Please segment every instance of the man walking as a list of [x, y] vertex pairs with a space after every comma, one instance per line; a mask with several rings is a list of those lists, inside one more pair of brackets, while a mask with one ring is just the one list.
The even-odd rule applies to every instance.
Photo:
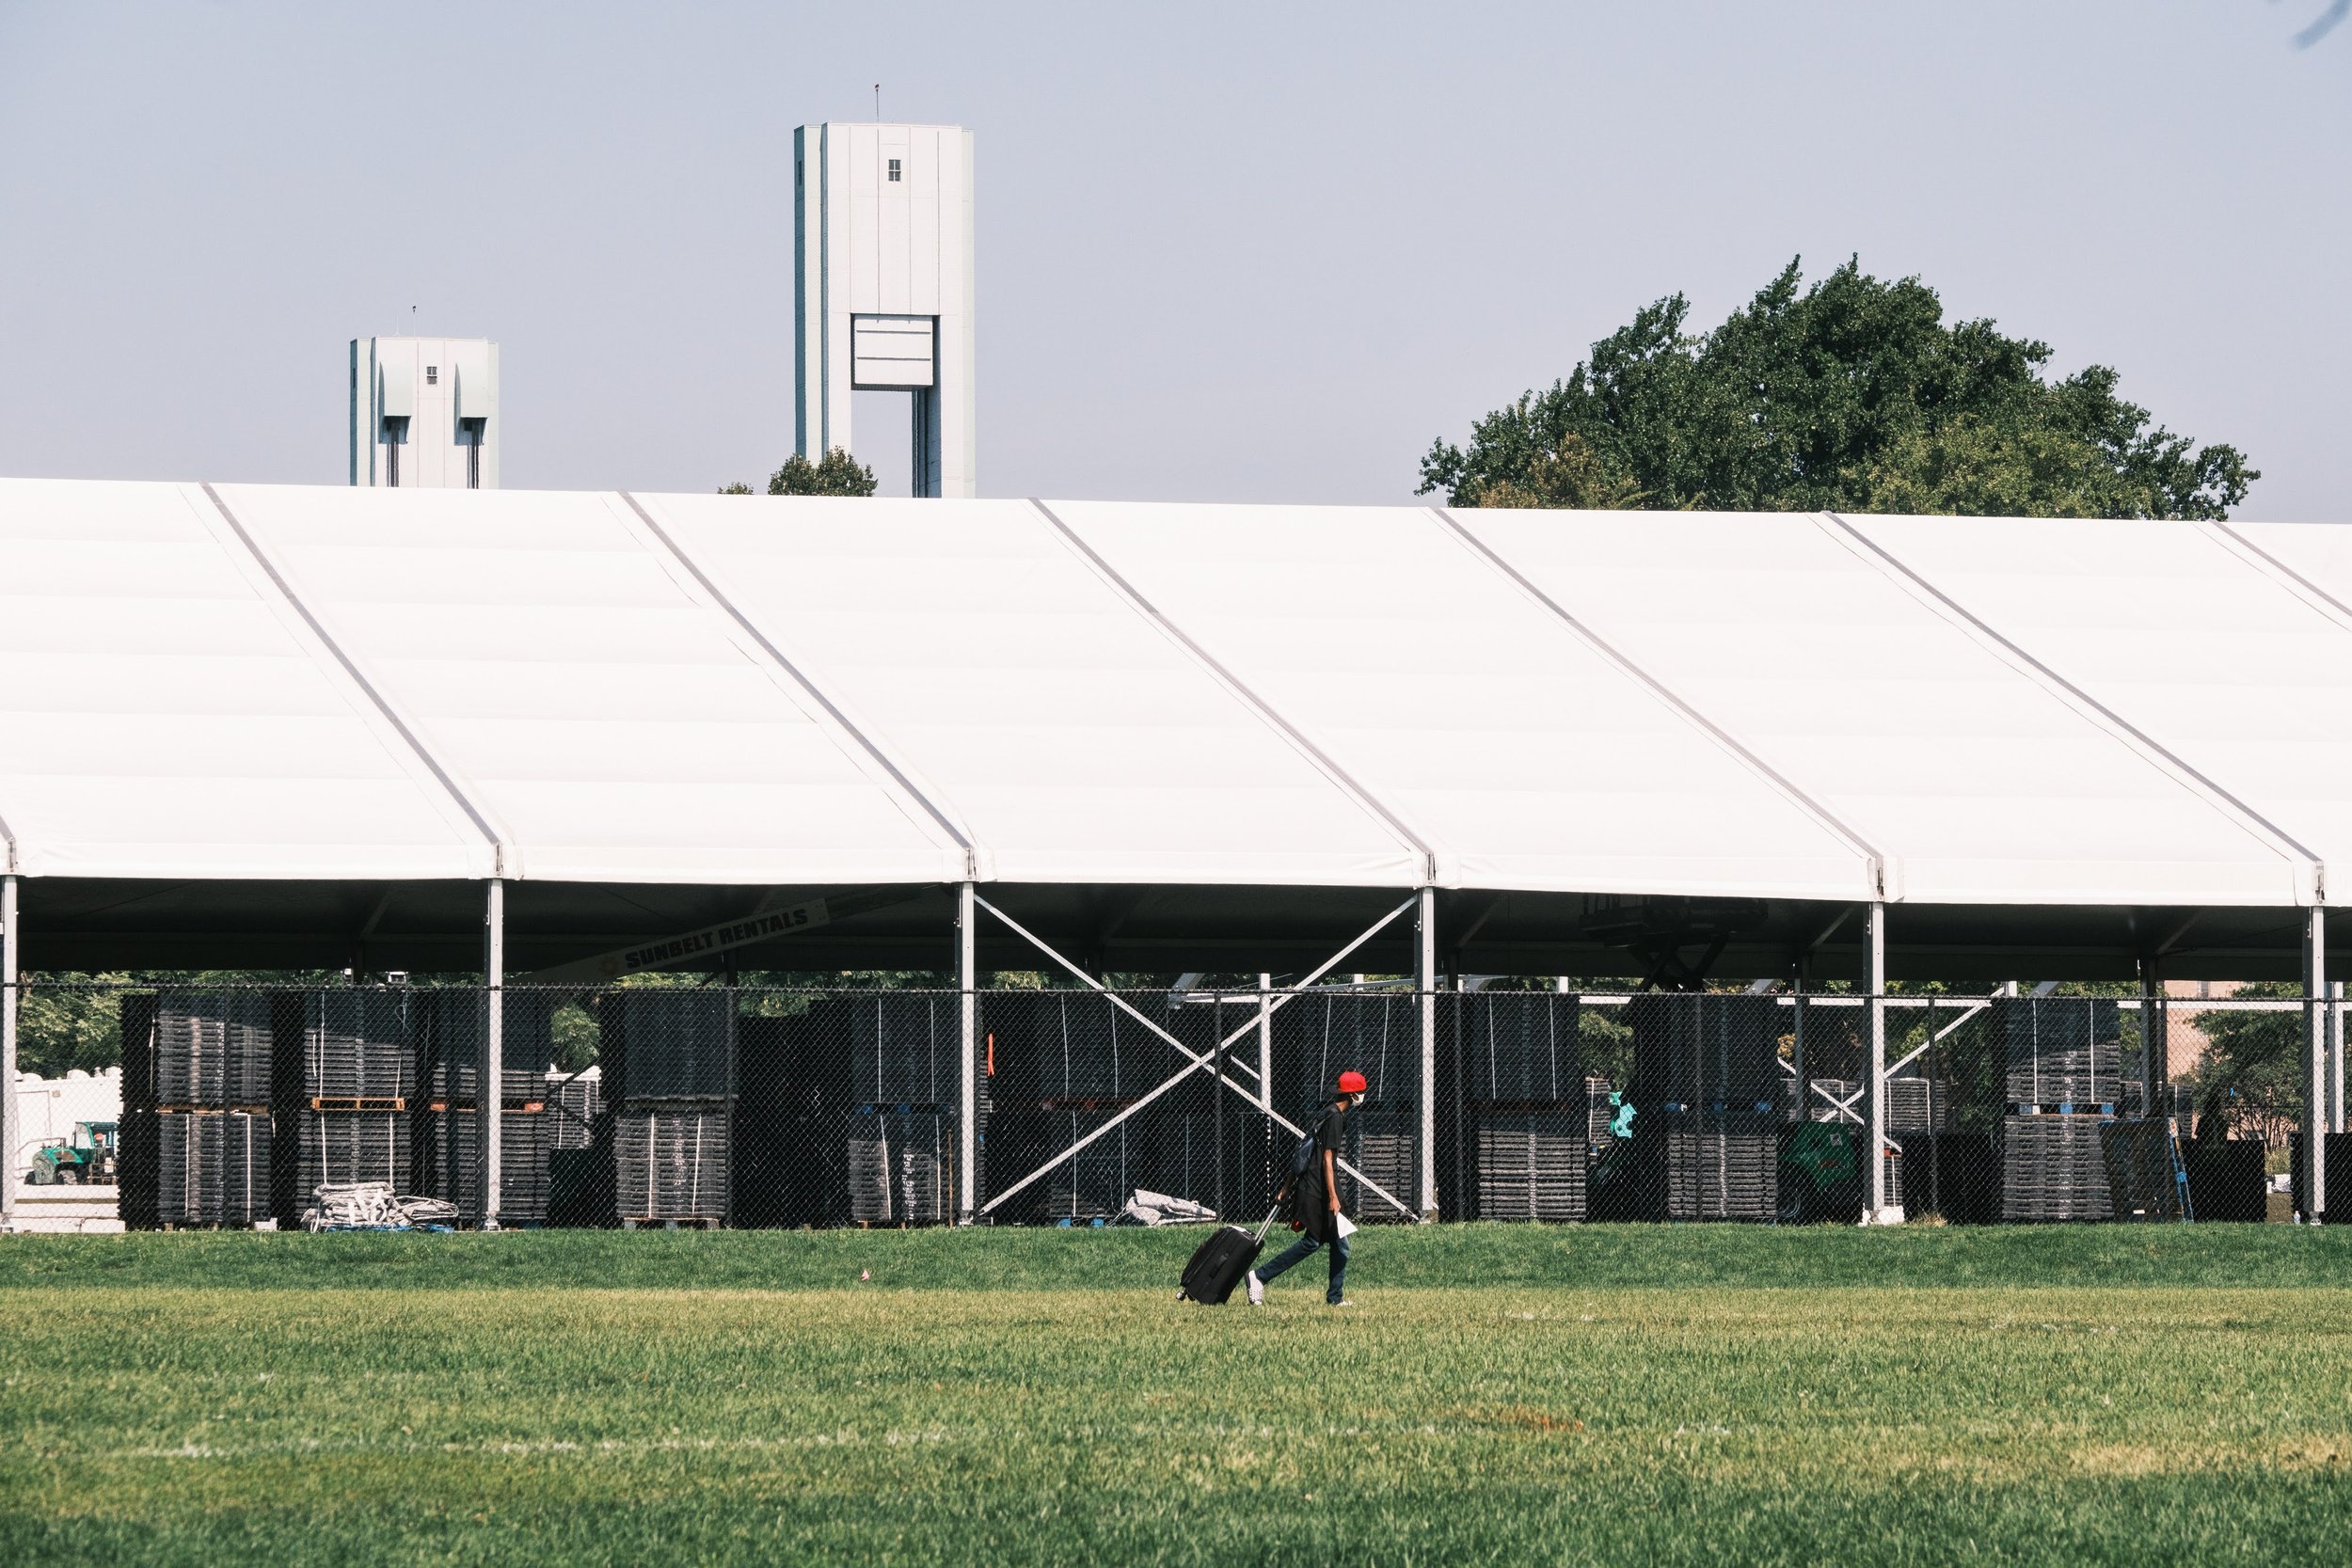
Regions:
[[1341, 1213], [1336, 1167], [1339, 1153], [1345, 1146], [1346, 1114], [1364, 1099], [1368, 1085], [1363, 1074], [1350, 1069], [1337, 1076], [1336, 1098], [1314, 1132], [1314, 1148], [1306, 1169], [1295, 1177], [1284, 1195], [1302, 1231], [1300, 1239], [1271, 1263], [1253, 1270], [1247, 1277], [1248, 1299], [1251, 1307], [1263, 1304], [1265, 1284], [1324, 1246], [1331, 1248], [1327, 1303], [1334, 1307], [1352, 1306], [1344, 1297], [1344, 1276], [1349, 1259], [1348, 1227]]

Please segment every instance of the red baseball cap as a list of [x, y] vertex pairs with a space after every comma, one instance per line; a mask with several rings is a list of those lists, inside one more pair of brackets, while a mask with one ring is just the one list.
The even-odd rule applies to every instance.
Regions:
[[1337, 1090], [1345, 1094], [1362, 1094], [1368, 1090], [1367, 1079], [1360, 1072], [1351, 1069], [1341, 1072], [1337, 1080]]

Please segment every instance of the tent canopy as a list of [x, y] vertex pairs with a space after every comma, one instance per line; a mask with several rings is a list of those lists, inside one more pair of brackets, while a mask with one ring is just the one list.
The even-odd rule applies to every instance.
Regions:
[[0, 847], [24, 877], [100, 881], [456, 882], [755, 889], [983, 880], [1057, 888], [1457, 889], [1465, 895], [1663, 895], [1982, 908], [2284, 910], [2325, 898], [2328, 863], [2352, 853], [2352, 526], [765, 498], [0, 481]]

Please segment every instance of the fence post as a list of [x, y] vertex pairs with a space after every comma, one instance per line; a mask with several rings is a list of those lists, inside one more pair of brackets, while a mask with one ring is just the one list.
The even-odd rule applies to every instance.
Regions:
[[[1258, 1058], [1260, 1099], [1269, 1114], [1277, 1106], [1272, 1073], [1271, 974], [1263, 972], [1259, 974]], [[1270, 1201], [1277, 1145], [1277, 1127], [1269, 1115], [1263, 1121], [1269, 1190], [1264, 1196]], [[1252, 1197], [1250, 1207], [1257, 1207], [1257, 1199]]]
[[1791, 985], [1793, 1020], [1792, 1024], [1791, 1060], [1795, 1088], [1795, 1122], [1802, 1125], [1810, 1119], [1810, 1089], [1805, 1038], [1806, 1012], [1805, 993], [1809, 968], [1807, 948], [1800, 947], [1793, 967]]
[[503, 1034], [504, 900], [503, 879], [492, 878], [487, 884], [485, 911], [485, 975], [486, 1020], [481, 1080], [483, 1091], [478, 1103], [482, 1123], [484, 1191], [481, 1227], [484, 1231], [498, 1231], [502, 1154], [503, 1064]]
[[2326, 1204], [2325, 1136], [2327, 1096], [2324, 1076], [2327, 1016], [2326, 939], [2324, 905], [2308, 909], [2303, 946], [2304, 1042], [2302, 1068], [2302, 1189], [2296, 1197], [2306, 1223], [2320, 1223], [2324, 1218]]
[[2344, 982], [2331, 980], [2328, 984], [2328, 1131], [2340, 1133], [2346, 1131], [2344, 999]]
[[1416, 950], [1416, 980], [1421, 1053], [1418, 1147], [1420, 1176], [1418, 1204], [1424, 1224], [1438, 1217], [1435, 1168], [1435, 1108], [1437, 1066], [1436, 924], [1435, 888], [1425, 886], [1419, 891]]
[[1866, 943], [1867, 1029], [1868, 1053], [1865, 1132], [1867, 1167], [1867, 1224], [1897, 1223], [1902, 1218], [1899, 1209], [1891, 1207], [1887, 1193], [1885, 1149], [1886, 1139], [1885, 922], [1885, 905], [1874, 900], [1867, 911]]
[[958, 1123], [960, 1185], [957, 1222], [965, 1226], [973, 1222], [978, 1190], [978, 1141], [977, 1130], [979, 1070], [976, 986], [976, 915], [974, 884], [968, 879], [960, 884], [957, 923], [957, 965], [960, 1014], [960, 1061]]
[[17, 1085], [21, 974], [21, 937], [19, 912], [19, 876], [12, 871], [0, 876], [0, 1234], [13, 1229], [19, 1165], [19, 1143]]

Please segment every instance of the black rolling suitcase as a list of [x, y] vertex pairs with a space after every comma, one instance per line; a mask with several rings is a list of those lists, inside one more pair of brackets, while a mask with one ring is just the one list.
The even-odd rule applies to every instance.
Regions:
[[1255, 1233], [1240, 1226], [1222, 1226], [1200, 1243], [1184, 1269], [1177, 1299], [1215, 1305], [1224, 1305], [1262, 1251], [1263, 1238], [1275, 1215], [1272, 1212]]

